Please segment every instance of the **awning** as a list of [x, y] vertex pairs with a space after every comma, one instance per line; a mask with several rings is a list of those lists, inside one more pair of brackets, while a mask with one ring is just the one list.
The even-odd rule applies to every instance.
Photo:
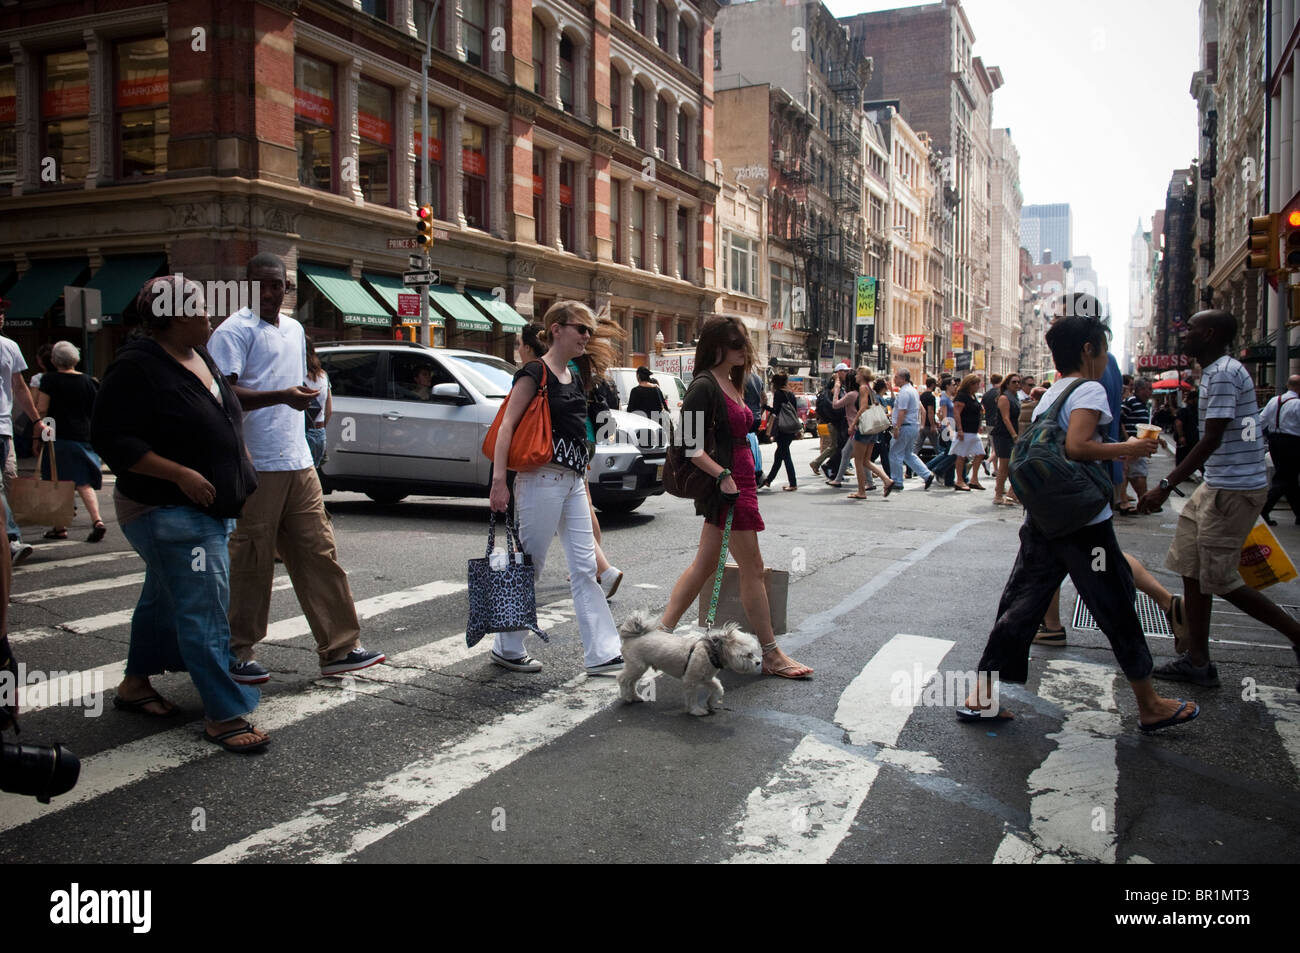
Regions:
[[[418, 289], [406, 287], [399, 277], [362, 272], [362, 279], [386, 304], [394, 315], [399, 311], [398, 295], [402, 293], [418, 293]], [[430, 307], [429, 318], [431, 327], [444, 327], [443, 317]], [[419, 317], [403, 316], [400, 319], [403, 324], [419, 324]]]
[[166, 257], [162, 254], [147, 254], [108, 258], [86, 285], [86, 287], [101, 290], [102, 314], [106, 323], [116, 323], [112, 319], [119, 319], [125, 309], [135, 298], [146, 281], [162, 272], [166, 265]]
[[467, 289], [465, 294], [507, 331], [518, 331], [528, 323], [517, 311], [504, 301], [490, 294], [477, 290]]
[[6, 312], [9, 320], [35, 321], [41, 319], [62, 295], [65, 285], [76, 285], [76, 281], [88, 268], [88, 258], [73, 258], [34, 260], [27, 272], [5, 296], [12, 301]]
[[445, 316], [455, 319], [458, 330], [489, 332], [493, 330], [492, 322], [486, 318], [466, 296], [457, 292], [453, 288], [445, 286], [431, 286], [429, 290], [430, 300]]
[[304, 263], [299, 262], [298, 273], [308, 278], [341, 314], [345, 324], [388, 328], [392, 326], [391, 317], [369, 293], [342, 268]]

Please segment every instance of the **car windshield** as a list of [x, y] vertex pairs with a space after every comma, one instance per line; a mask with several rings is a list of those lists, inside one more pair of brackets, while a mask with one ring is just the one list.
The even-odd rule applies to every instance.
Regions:
[[510, 391], [516, 367], [502, 359], [489, 355], [453, 355], [439, 354], [440, 358], [450, 365], [464, 377], [473, 388], [486, 398], [505, 398]]

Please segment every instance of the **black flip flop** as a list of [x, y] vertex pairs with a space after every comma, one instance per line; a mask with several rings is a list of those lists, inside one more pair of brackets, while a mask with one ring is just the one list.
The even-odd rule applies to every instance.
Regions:
[[1173, 716], [1151, 724], [1143, 724], [1139, 722], [1140, 731], [1148, 734], [1162, 729], [1188, 723], [1196, 719], [1200, 711], [1199, 705], [1195, 705], [1190, 715], [1184, 718], [1180, 716], [1190, 703], [1179, 698], [1180, 705]]
[[227, 740], [235, 737], [253, 732], [255, 727], [249, 723], [244, 726], [215, 736], [208, 734], [205, 727], [203, 734], [206, 741], [221, 746], [224, 750], [234, 753], [246, 753], [252, 751], [259, 750], [268, 744], [271, 738], [267, 737], [260, 741], [245, 745], [233, 745]]
[[964, 705], [955, 709], [956, 715], [959, 720], [965, 722], [1004, 722], [1014, 720], [1014, 716], [1006, 709], [1000, 707], [996, 714], [990, 715], [983, 709], [975, 709]]
[[[174, 717], [179, 712], [179, 707], [156, 694], [144, 698], [135, 700], [127, 700], [115, 695], [113, 699], [114, 708], [121, 711], [143, 715], [149, 717], [163, 719]], [[155, 703], [166, 706], [171, 705], [170, 709], [164, 713], [151, 712], [144, 706]]]

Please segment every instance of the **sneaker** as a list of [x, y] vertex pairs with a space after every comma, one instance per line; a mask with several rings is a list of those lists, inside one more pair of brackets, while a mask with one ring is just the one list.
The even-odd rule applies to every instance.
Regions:
[[260, 684], [269, 681], [269, 670], [256, 661], [251, 660], [244, 662], [238, 662], [230, 667], [230, 674], [235, 681], [242, 684]]
[[607, 600], [611, 599], [618, 589], [624, 574], [615, 567], [611, 566], [602, 574], [597, 576], [597, 580], [601, 587]]
[[1058, 630], [1051, 630], [1041, 625], [1037, 631], [1033, 640], [1033, 644], [1062, 647], [1067, 645], [1067, 636], [1063, 627]]
[[511, 671], [530, 673], [540, 672], [543, 668], [542, 663], [526, 655], [516, 659], [511, 659], [500, 655], [493, 650], [490, 654], [490, 662]]
[[1216, 687], [1220, 685], [1216, 666], [1211, 662], [1204, 666], [1197, 666], [1191, 663], [1188, 652], [1183, 652], [1169, 663], [1156, 667], [1153, 671], [1153, 676], [1164, 680], [1186, 682], [1208, 687]]
[[935, 478], [935, 474], [931, 473], [924, 479], [923, 489], [928, 491]]
[[622, 672], [624, 665], [624, 658], [620, 655], [600, 665], [590, 666], [586, 667], [586, 673], [590, 676], [616, 675]]
[[385, 661], [386, 657], [383, 652], [369, 651], [359, 646], [342, 658], [330, 663], [321, 665], [321, 674], [325, 676], [337, 675], [363, 669]]
[[10, 541], [11, 559], [11, 566], [16, 567], [20, 565], [33, 553], [33, 546], [17, 541]]

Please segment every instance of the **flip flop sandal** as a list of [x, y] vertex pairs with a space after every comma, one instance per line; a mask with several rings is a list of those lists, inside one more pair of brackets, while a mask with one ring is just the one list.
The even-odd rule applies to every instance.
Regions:
[[1033, 639], [1033, 644], [1053, 646], [1065, 646], [1067, 643], [1067, 635], [1064, 627], [1057, 629], [1049, 629], [1040, 625]]
[[1180, 717], [1190, 703], [1179, 698], [1180, 705], [1173, 716], [1151, 724], [1145, 724], [1139, 723], [1139, 727], [1142, 733], [1148, 734], [1165, 728], [1172, 727], [1190, 722], [1196, 719], [1200, 711], [1199, 705], [1193, 705], [1192, 713], [1184, 717]]
[[68, 535], [66, 530], [58, 531], [52, 529], [43, 534], [43, 538], [49, 540], [66, 540]]
[[96, 543], [101, 541], [106, 534], [106, 525], [101, 521], [97, 521], [94, 525], [92, 531], [88, 537], [87, 541], [91, 543]]
[[868, 498], [863, 494], [861, 495], [857, 494], [850, 494], [845, 497], [849, 499], [860, 500], [864, 500]]
[[993, 722], [1014, 720], [1014, 715], [1005, 708], [1001, 708], [994, 714], [988, 714], [986, 709], [975, 709], [964, 705], [955, 710], [957, 718], [964, 722]]
[[969, 488], [974, 490], [983, 491], [988, 489], [981, 484], [973, 482], [969, 484]]
[[215, 736], [208, 734], [205, 728], [203, 735], [206, 741], [218, 745], [228, 752], [237, 753], [246, 753], [263, 748], [269, 743], [271, 738], [267, 737], [259, 741], [244, 745], [237, 745], [230, 743], [229, 739], [254, 732], [254, 726], [249, 723], [244, 726]]
[[769, 669], [765, 667], [762, 669], [761, 674], [793, 680], [803, 680], [808, 678], [812, 675], [812, 671], [796, 675], [786, 673], [798, 670], [803, 667], [797, 663], [793, 663], [789, 665], [783, 666], [779, 669]]
[[[178, 713], [179, 707], [167, 701], [157, 694], [154, 694], [144, 698], [133, 700], [127, 700], [115, 695], [113, 699], [114, 708], [121, 711], [138, 714], [153, 718], [166, 719], [173, 717]], [[163, 713], [149, 711], [145, 706], [156, 703], [164, 706], [171, 705], [170, 709]]]
[[953, 489], [957, 491], [965, 492], [969, 492], [973, 489], [968, 486], [954, 486]]

